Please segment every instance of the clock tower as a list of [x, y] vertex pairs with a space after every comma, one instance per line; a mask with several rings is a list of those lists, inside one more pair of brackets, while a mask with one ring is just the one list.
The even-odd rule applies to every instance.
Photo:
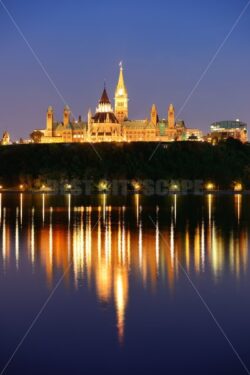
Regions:
[[122, 61], [120, 64], [120, 71], [119, 78], [117, 86], [115, 93], [115, 114], [119, 122], [121, 123], [128, 119], [128, 95], [126, 87], [124, 81], [123, 70]]

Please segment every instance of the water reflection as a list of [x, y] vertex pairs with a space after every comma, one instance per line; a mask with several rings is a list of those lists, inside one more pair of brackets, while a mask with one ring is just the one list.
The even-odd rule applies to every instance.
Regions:
[[16, 211], [16, 216], [15, 233], [15, 251], [16, 265], [17, 270], [19, 266], [19, 209], [17, 206]]
[[[200, 199], [196, 206], [202, 208], [191, 213], [188, 197], [184, 198], [174, 195], [160, 205], [143, 206], [142, 197], [136, 194], [131, 205], [109, 205], [105, 193], [101, 197], [98, 205], [75, 205], [70, 194], [66, 196], [66, 206], [49, 205], [44, 194], [29, 205], [22, 194], [19, 195], [19, 204], [16, 208], [3, 206], [4, 196], [0, 195], [1, 248], [3, 271], [8, 272], [14, 259], [15, 268], [21, 271], [24, 259], [32, 266], [34, 273], [41, 264], [45, 272], [48, 285], [52, 288], [56, 273], [67, 269], [72, 264], [70, 271], [66, 276], [66, 282], [73, 285], [78, 291], [81, 287], [94, 288], [101, 304], [114, 304], [116, 312], [117, 329], [119, 341], [123, 342], [125, 333], [126, 311], [128, 307], [132, 277], [140, 278], [144, 287], [153, 290], [160, 284], [173, 291], [179, 277], [180, 264], [190, 273], [198, 275], [207, 271], [215, 282], [219, 282], [219, 276], [226, 270], [237, 278], [248, 271], [248, 227], [244, 225], [242, 203], [243, 199], [241, 194], [226, 198], [233, 205], [228, 208], [228, 215], [224, 215], [224, 206], [219, 203], [217, 198], [210, 194]], [[153, 222], [148, 219], [152, 216]]]

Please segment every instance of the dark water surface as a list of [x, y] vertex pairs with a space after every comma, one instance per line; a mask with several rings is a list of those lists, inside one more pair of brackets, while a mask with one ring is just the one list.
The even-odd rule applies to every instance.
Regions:
[[[250, 270], [249, 266], [250, 234], [250, 197], [242, 195], [173, 196], [153, 198], [139, 196], [113, 197], [102, 195], [93, 197], [10, 194], [2, 193], [0, 198], [0, 374], [196, 374], [247, 374], [250, 367]], [[5, 371], [1, 372], [16, 349], [17, 349]]]

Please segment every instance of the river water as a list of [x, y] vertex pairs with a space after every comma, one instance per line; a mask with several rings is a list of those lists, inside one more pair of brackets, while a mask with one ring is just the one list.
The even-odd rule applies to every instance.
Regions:
[[70, 195], [20, 194], [1, 193], [0, 201], [0, 374], [157, 374], [247, 374], [250, 367], [250, 261], [250, 195], [171, 195], [164, 197], [146, 197], [135, 195], [118, 197], [103, 195], [86, 197]]

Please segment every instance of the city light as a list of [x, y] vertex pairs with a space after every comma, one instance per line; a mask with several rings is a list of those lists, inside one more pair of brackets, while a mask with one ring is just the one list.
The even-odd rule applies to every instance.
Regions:
[[175, 184], [174, 184], [170, 186], [170, 191], [179, 191], [179, 185]]
[[215, 189], [215, 185], [212, 183], [210, 182], [206, 184], [206, 190], [210, 190], [210, 191]]
[[2, 184], [1, 186], [0, 184], [0, 190], [4, 189], [3, 188]]
[[237, 191], [242, 191], [243, 187], [241, 183], [239, 182], [237, 182], [234, 187], [234, 190]]
[[22, 185], [19, 185], [20, 190], [23, 190], [24, 188], [25, 187], [21, 184]]
[[104, 180], [103, 180], [99, 182], [98, 186], [98, 190], [101, 191], [105, 191], [109, 190], [110, 186], [108, 182]]
[[135, 191], [137, 191], [137, 192], [141, 190], [141, 184], [139, 182], [135, 181], [132, 183], [132, 185]]

